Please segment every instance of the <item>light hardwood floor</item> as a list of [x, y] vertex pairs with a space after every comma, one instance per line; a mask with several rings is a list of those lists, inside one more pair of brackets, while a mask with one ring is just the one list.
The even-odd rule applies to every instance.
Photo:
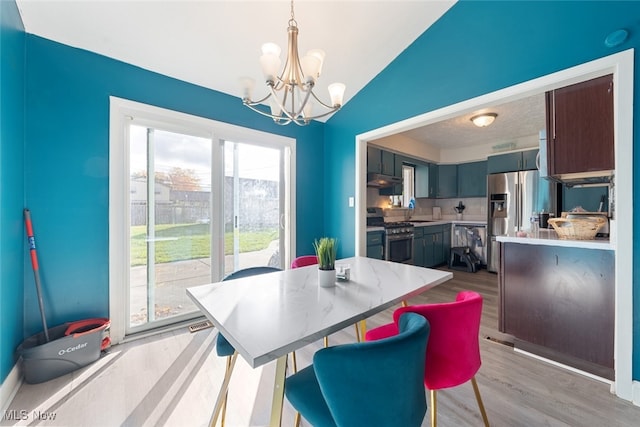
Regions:
[[[3, 420], [0, 425], [91, 426], [206, 426], [224, 371], [224, 361], [215, 356], [215, 329], [209, 329], [191, 334], [184, 328], [112, 347], [100, 360], [88, 367], [42, 384], [22, 386], [10, 406], [9, 410], [26, 411], [26, 419], [19, 422]], [[609, 384], [580, 375], [515, 352], [510, 346], [486, 339], [490, 337], [503, 341], [509, 339], [497, 332], [497, 276], [485, 271], [470, 273], [454, 271], [454, 279], [413, 299], [409, 303], [445, 302], [453, 300], [458, 291], [467, 289], [479, 291], [484, 297], [483, 317], [481, 329], [481, 351], [483, 363], [477, 378], [491, 425], [498, 426], [624, 426], [640, 425], [640, 408], [619, 399], [610, 393]], [[267, 425], [274, 368], [273, 364], [253, 370], [239, 358], [230, 387], [228, 426], [252, 426]], [[482, 423], [470, 383], [459, 387], [439, 392], [438, 418], [440, 427], [481, 426]], [[323, 345], [319, 342], [297, 352], [299, 367], [309, 365], [313, 353]], [[353, 327], [330, 336], [330, 344], [337, 344], [355, 341]], [[368, 320], [368, 326], [373, 327], [391, 321], [390, 309]], [[285, 401], [283, 426], [293, 426], [294, 411]], [[56, 417], [45, 421], [34, 419], [37, 413]], [[429, 414], [422, 425], [429, 426]], [[390, 393], [402, 393], [391, 389]]]

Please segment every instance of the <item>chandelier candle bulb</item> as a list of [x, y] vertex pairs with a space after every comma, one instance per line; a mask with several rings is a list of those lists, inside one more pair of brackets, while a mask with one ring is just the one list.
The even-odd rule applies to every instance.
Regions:
[[342, 106], [344, 94], [346, 87], [343, 83], [333, 83], [327, 87], [330, 94], [332, 104], [334, 107], [338, 107]]
[[[304, 57], [300, 57], [298, 51], [298, 28], [294, 13], [293, 2], [291, 0], [291, 16], [288, 22], [287, 32], [288, 36], [287, 56], [282, 71], [278, 75], [282, 62], [280, 58], [281, 48], [276, 44], [271, 42], [263, 44], [260, 62], [269, 92], [260, 100], [251, 100], [251, 91], [245, 83], [244, 91], [243, 104], [259, 114], [272, 118], [276, 124], [286, 125], [292, 122], [301, 126], [307, 125], [312, 120], [321, 118], [333, 113], [342, 107], [344, 98], [345, 84], [335, 83], [328, 87], [332, 105], [324, 104], [313, 91], [317, 81], [321, 74], [325, 56], [325, 52], [320, 49], [311, 49]], [[309, 105], [312, 99], [327, 110], [313, 116], [313, 106]], [[263, 107], [257, 108], [261, 104], [268, 104], [270, 108], [268, 113]]]
[[317, 71], [315, 75], [316, 79], [320, 77], [322, 71], [322, 67], [326, 53], [321, 49], [313, 49], [309, 51], [308, 51], [306, 55], [314, 56], [315, 57], [319, 59], [320, 63]]

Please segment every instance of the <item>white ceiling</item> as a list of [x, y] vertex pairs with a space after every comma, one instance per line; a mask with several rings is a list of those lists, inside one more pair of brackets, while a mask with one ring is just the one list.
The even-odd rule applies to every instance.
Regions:
[[[474, 112], [401, 133], [403, 135], [414, 140], [427, 143], [432, 146], [442, 149], [452, 149], [474, 145], [493, 145], [498, 146], [512, 143], [517, 146], [519, 140], [533, 136], [537, 139], [540, 130], [545, 129], [545, 98], [543, 92], [541, 94], [503, 104], [482, 108]], [[471, 122], [470, 118], [480, 113], [492, 112], [498, 115], [494, 122], [489, 127], [479, 128]], [[497, 147], [495, 151], [502, 150]]]
[[[256, 81], [255, 98], [267, 92], [259, 83], [263, 81], [259, 60], [262, 44], [269, 41], [277, 43], [286, 52], [288, 21], [290, 17], [290, 1], [198, 0], [17, 0], [26, 32], [123, 61], [159, 73], [238, 97], [242, 97], [241, 77], [251, 77]], [[453, 5], [455, 1], [361, 1], [295, 0], [294, 10], [299, 29], [299, 51], [303, 53], [314, 48], [324, 49], [327, 55], [315, 93], [324, 101], [329, 102], [327, 87], [332, 82], [346, 83], [345, 103], [391, 62], [447, 10]]]
[[[263, 94], [260, 84], [262, 78], [259, 62], [260, 49], [263, 42], [272, 41], [284, 48], [290, 9], [290, 1], [195, 0], [16, 0], [26, 32], [122, 61], [133, 65], [240, 98], [243, 92], [238, 79], [247, 76], [256, 80], [255, 98]], [[333, 81], [346, 83], [345, 103], [391, 62], [421, 34], [454, 4], [455, 0], [442, 1], [424, 0], [369, 1], [357, 0], [296, 0], [294, 7], [299, 29], [299, 51], [304, 52], [313, 48], [323, 48], [327, 54], [316, 92], [325, 101], [329, 100], [326, 88]], [[499, 114], [494, 124], [487, 128], [480, 129], [472, 125], [468, 115], [407, 132], [404, 136], [441, 148], [447, 148], [507, 141], [534, 134], [544, 127], [544, 100], [542, 96], [489, 109]]]

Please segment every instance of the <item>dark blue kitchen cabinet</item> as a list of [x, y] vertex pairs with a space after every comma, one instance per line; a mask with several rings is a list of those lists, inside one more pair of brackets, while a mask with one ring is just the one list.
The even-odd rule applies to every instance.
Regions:
[[367, 172], [372, 173], [379, 173], [392, 176], [398, 176], [395, 171], [395, 154], [391, 152], [371, 146], [367, 148]]
[[382, 173], [382, 150], [378, 148], [369, 146], [367, 149], [367, 173]]
[[458, 193], [457, 186], [457, 165], [438, 165], [438, 176], [437, 185], [438, 189], [437, 194], [437, 198], [452, 198], [457, 197]]
[[380, 230], [381, 231], [373, 231], [367, 232], [367, 257], [371, 258], [380, 259], [384, 259], [384, 231]]
[[487, 161], [479, 161], [477, 162], [458, 164], [457, 177], [458, 175], [457, 186], [457, 197], [486, 197], [487, 177]]
[[452, 228], [451, 224], [445, 224], [442, 229], [442, 236], [443, 246], [442, 244], [443, 252], [443, 262], [448, 264], [452, 242], [451, 244], [452, 232]]
[[521, 170], [534, 170], [538, 169], [537, 161], [537, 157], [539, 150], [535, 148], [535, 150], [522, 151], [522, 166]]
[[423, 231], [424, 227], [415, 227], [414, 232], [413, 255], [413, 264], [416, 266], [425, 267], [425, 260], [424, 253], [425, 249], [424, 236]]
[[[404, 156], [384, 151], [382, 151], [382, 162], [383, 174], [392, 175], [396, 177], [402, 177], [403, 175], [402, 169], [404, 161], [409, 161], [410, 159]], [[403, 184], [397, 184], [387, 188], [382, 188], [379, 190], [379, 194], [388, 196], [395, 195], [403, 195]]]
[[435, 189], [433, 188], [434, 184], [434, 178], [432, 178], [432, 171], [436, 165], [421, 164], [419, 163], [415, 165], [414, 173], [415, 185], [414, 190], [414, 194], [416, 198], [425, 198], [434, 197]]
[[451, 225], [432, 225], [434, 226], [415, 227], [414, 234], [414, 251], [413, 255], [414, 261], [414, 265], [430, 268], [443, 264], [448, 261], [448, 255], [451, 244]]
[[425, 227], [424, 236], [424, 267], [434, 267], [444, 263], [442, 226], [429, 226]]
[[487, 167], [488, 173], [496, 173], [511, 172], [525, 170], [532, 170], [537, 169], [536, 160], [538, 149], [524, 151], [507, 153], [489, 156]]
[[437, 164], [430, 164], [428, 172], [429, 182], [429, 188], [428, 193], [430, 198], [437, 198], [438, 194], [438, 178], [439, 168]]
[[396, 176], [401, 176], [395, 170], [395, 154], [385, 150], [381, 150], [381, 173], [385, 175]]

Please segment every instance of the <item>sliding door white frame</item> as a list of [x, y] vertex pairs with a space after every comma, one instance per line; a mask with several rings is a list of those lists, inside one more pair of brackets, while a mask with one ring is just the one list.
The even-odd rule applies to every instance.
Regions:
[[[222, 151], [219, 141], [247, 142], [277, 148], [284, 148], [284, 170], [281, 174], [286, 190], [282, 198], [284, 216], [281, 222], [284, 227], [284, 242], [280, 241], [282, 264], [288, 266], [295, 251], [296, 229], [295, 201], [296, 145], [295, 139], [267, 133], [211, 120], [115, 97], [110, 97], [109, 174], [109, 316], [111, 320], [111, 339], [114, 344], [122, 341], [125, 337], [127, 321], [126, 314], [127, 309], [130, 264], [129, 241], [130, 218], [126, 215], [130, 201], [128, 134], [128, 123], [134, 118], [150, 125], [155, 125], [165, 130], [187, 133], [212, 139], [212, 156], [213, 168], [219, 167], [222, 173], [212, 173], [212, 193], [223, 194], [224, 171]], [[222, 238], [212, 239], [211, 251], [212, 261], [212, 278], [221, 277], [223, 271], [224, 243]], [[211, 224], [223, 224], [222, 204], [212, 200], [212, 213]]]

